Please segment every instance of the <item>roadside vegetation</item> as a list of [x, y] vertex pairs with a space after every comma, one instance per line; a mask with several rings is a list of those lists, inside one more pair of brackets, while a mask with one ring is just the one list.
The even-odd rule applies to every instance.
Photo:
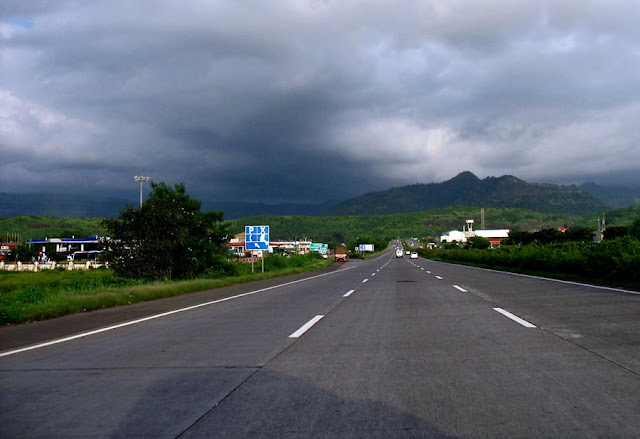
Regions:
[[640, 219], [637, 219], [630, 227], [612, 227], [605, 232], [605, 239], [599, 243], [594, 242], [590, 233], [579, 229], [571, 233], [561, 233], [554, 229], [548, 229], [533, 233], [513, 231], [507, 243], [495, 249], [488, 249], [470, 246], [463, 248], [453, 244], [441, 249], [419, 250], [421, 255], [430, 259], [535, 275], [621, 287], [640, 290]]
[[65, 315], [178, 295], [280, 276], [318, 270], [328, 267], [334, 261], [315, 254], [295, 255], [288, 258], [278, 255], [270, 255], [265, 258], [265, 273], [261, 273], [261, 262], [257, 258], [253, 274], [250, 262], [226, 262], [227, 269], [223, 272], [211, 271], [193, 279], [176, 281], [152, 281], [145, 279], [131, 279], [116, 275], [114, 271], [103, 268], [85, 271], [69, 271], [60, 269], [37, 272], [16, 272], [0, 271], [0, 325], [13, 324], [46, 319]]

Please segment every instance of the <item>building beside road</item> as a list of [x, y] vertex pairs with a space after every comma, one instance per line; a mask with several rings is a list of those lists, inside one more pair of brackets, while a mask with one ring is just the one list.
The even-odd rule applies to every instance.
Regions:
[[447, 243], [451, 243], [455, 242], [462, 243], [466, 243], [469, 238], [476, 236], [482, 237], [488, 239], [492, 248], [499, 246], [503, 240], [508, 239], [510, 229], [479, 230], [473, 230], [473, 220], [467, 220], [467, 226], [461, 231], [454, 230], [444, 233], [440, 238], [440, 242]]
[[[306, 254], [310, 252], [312, 247], [312, 241], [305, 238], [304, 240], [282, 241], [269, 241], [269, 246], [268, 253], [281, 253], [288, 252], [286, 253]], [[238, 255], [244, 256], [247, 252], [244, 231], [231, 238], [228, 243], [229, 251]]]
[[71, 254], [74, 252], [78, 251], [82, 252], [94, 250], [101, 250], [102, 244], [102, 238], [98, 236], [94, 237], [74, 238], [76, 237], [68, 238], [55, 238], [33, 239], [28, 239], [26, 242], [27, 245], [37, 245], [42, 247], [42, 252], [45, 252], [48, 245], [55, 245], [55, 253], [64, 253]]

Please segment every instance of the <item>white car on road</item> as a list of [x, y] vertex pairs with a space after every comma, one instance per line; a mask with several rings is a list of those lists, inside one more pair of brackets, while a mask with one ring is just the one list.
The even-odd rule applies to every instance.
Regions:
[[412, 259], [418, 259], [418, 253], [416, 252], [411, 252], [410, 257]]

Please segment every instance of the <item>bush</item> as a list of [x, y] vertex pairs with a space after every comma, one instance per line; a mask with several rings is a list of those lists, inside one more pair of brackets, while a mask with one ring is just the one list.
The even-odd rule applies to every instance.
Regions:
[[489, 240], [483, 237], [477, 236], [473, 236], [468, 239], [468, 248], [471, 249], [476, 249], [480, 250], [487, 249], [491, 247], [491, 244]]
[[568, 242], [549, 244], [533, 243], [526, 245], [503, 246], [497, 249], [489, 250], [472, 249], [466, 250], [451, 249], [447, 250], [419, 251], [424, 257], [446, 261], [465, 263], [493, 268], [508, 269], [538, 274], [557, 275], [616, 285], [622, 285], [640, 288], [640, 240], [628, 235], [620, 238], [605, 240], [600, 243], [588, 242]]

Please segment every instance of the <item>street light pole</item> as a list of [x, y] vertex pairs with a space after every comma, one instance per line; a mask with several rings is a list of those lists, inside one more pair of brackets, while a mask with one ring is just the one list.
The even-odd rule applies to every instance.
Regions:
[[140, 182], [140, 207], [142, 207], [143, 195], [143, 183], [149, 180], [149, 177], [147, 176], [134, 176], [134, 180], [138, 182]]

